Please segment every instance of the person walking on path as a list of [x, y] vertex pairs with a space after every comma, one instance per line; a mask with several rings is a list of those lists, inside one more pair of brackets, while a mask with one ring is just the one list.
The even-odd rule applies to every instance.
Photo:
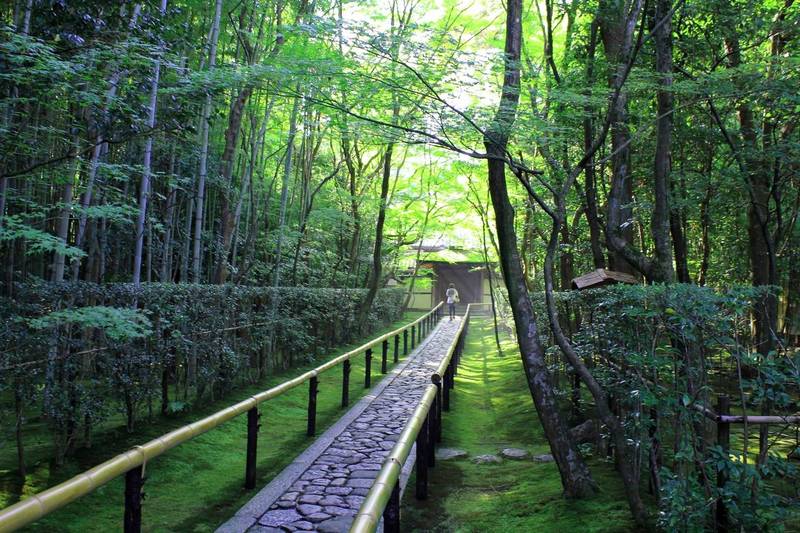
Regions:
[[453, 283], [450, 283], [448, 288], [446, 291], [446, 300], [449, 308], [449, 312], [450, 320], [454, 320], [456, 313], [456, 304], [459, 300], [459, 295]]

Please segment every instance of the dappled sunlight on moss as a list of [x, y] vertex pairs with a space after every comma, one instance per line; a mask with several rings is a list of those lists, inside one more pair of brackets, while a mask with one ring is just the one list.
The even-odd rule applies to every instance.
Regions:
[[[506, 461], [498, 465], [477, 465], [467, 459], [439, 462], [432, 471], [429, 499], [421, 502], [414, 499], [412, 490], [405, 493], [402, 519], [406, 531], [510, 532], [547, 531], [617, 532], [633, 530], [622, 486], [611, 465], [603, 460], [589, 460], [590, 468], [601, 489], [599, 495], [585, 500], [567, 500], [563, 498], [559, 475], [555, 463], [538, 463], [531, 461]], [[496, 452], [505, 447], [524, 448], [534, 455], [550, 453], [528, 390], [520, 359], [513, 343], [507, 335], [502, 336], [506, 357], [498, 357], [490, 320], [473, 319], [451, 402], [453, 408], [444, 417], [442, 446], [466, 450], [471, 456]]]

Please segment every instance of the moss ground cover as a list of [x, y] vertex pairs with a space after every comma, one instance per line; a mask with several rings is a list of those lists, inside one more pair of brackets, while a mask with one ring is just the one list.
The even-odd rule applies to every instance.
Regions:
[[[598, 495], [587, 500], [573, 501], [563, 499], [556, 464], [505, 460], [500, 465], [475, 464], [469, 459], [439, 461], [430, 474], [429, 499], [422, 502], [415, 500], [412, 489], [405, 492], [402, 513], [403, 531], [463, 532], [559, 532], [572, 531], [605, 533], [633, 530], [621, 483], [611, 464], [603, 459], [589, 459], [589, 466], [601, 489]], [[502, 336], [504, 356], [498, 356], [489, 319], [473, 319], [451, 401], [452, 410], [444, 416], [442, 446], [466, 450], [471, 457], [482, 454], [497, 454], [503, 447], [527, 448], [533, 455], [550, 453], [530, 397], [516, 346], [508, 335]]]
[[[199, 532], [212, 531], [255, 494], [243, 489], [246, 436], [246, 417], [242, 416], [174, 449], [146, 465], [145, 501], [143, 507], [144, 531], [182, 531]], [[31, 466], [29, 476], [21, 481], [7, 465], [13, 465], [13, 445], [0, 447], [0, 509], [25, 496], [39, 492], [99, 463], [124, 450], [221, 409], [256, 392], [272, 387], [358, 345], [354, 343], [308, 365], [271, 376], [255, 386], [238, 390], [224, 399], [198, 408], [188, 415], [154, 419], [134, 435], [127, 434], [121, 417], [117, 426], [97, 436], [92, 449], [82, 450], [57, 471], [45, 460]], [[265, 485], [314, 440], [306, 436], [307, 387], [301, 386], [262, 405], [262, 427], [259, 435], [257, 488]], [[122, 530], [124, 480], [118, 479], [30, 526], [29, 531], [94, 531], [101, 532]], [[341, 369], [337, 367], [320, 376], [317, 412], [317, 433], [321, 433], [341, 416]], [[350, 383], [351, 405], [366, 392], [363, 386], [364, 358], [353, 359]], [[418, 317], [420, 313], [407, 313], [402, 320], [373, 334], [377, 336]], [[372, 359], [373, 386], [380, 381], [380, 356]], [[390, 365], [393, 346], [390, 342]]]

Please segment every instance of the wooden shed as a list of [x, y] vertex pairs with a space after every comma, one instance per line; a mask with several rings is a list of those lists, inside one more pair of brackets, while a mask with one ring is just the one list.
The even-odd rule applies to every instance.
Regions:
[[573, 289], [581, 290], [591, 288], [595, 288], [619, 283], [634, 284], [638, 284], [639, 280], [633, 275], [621, 272], [604, 269], [598, 269], [573, 279], [571, 285]]

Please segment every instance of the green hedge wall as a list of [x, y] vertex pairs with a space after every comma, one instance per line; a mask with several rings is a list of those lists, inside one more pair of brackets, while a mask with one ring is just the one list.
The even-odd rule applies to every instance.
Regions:
[[[57, 463], [81, 441], [86, 441], [94, 426], [114, 415], [124, 414], [131, 432], [142, 413], [181, 411], [205, 400], [219, 398], [239, 385], [254, 382], [274, 370], [308, 362], [333, 347], [353, 341], [360, 336], [356, 322], [357, 309], [367, 291], [354, 289], [269, 288], [183, 284], [144, 284], [137, 289], [131, 284], [99, 284], [65, 282], [16, 285], [13, 299], [0, 299], [0, 415], [4, 434], [18, 428], [21, 435], [29, 418], [43, 418], [52, 432]], [[403, 290], [383, 289], [375, 299], [367, 324], [370, 332], [402, 317]], [[2, 438], [11, 443], [10, 433]]]

